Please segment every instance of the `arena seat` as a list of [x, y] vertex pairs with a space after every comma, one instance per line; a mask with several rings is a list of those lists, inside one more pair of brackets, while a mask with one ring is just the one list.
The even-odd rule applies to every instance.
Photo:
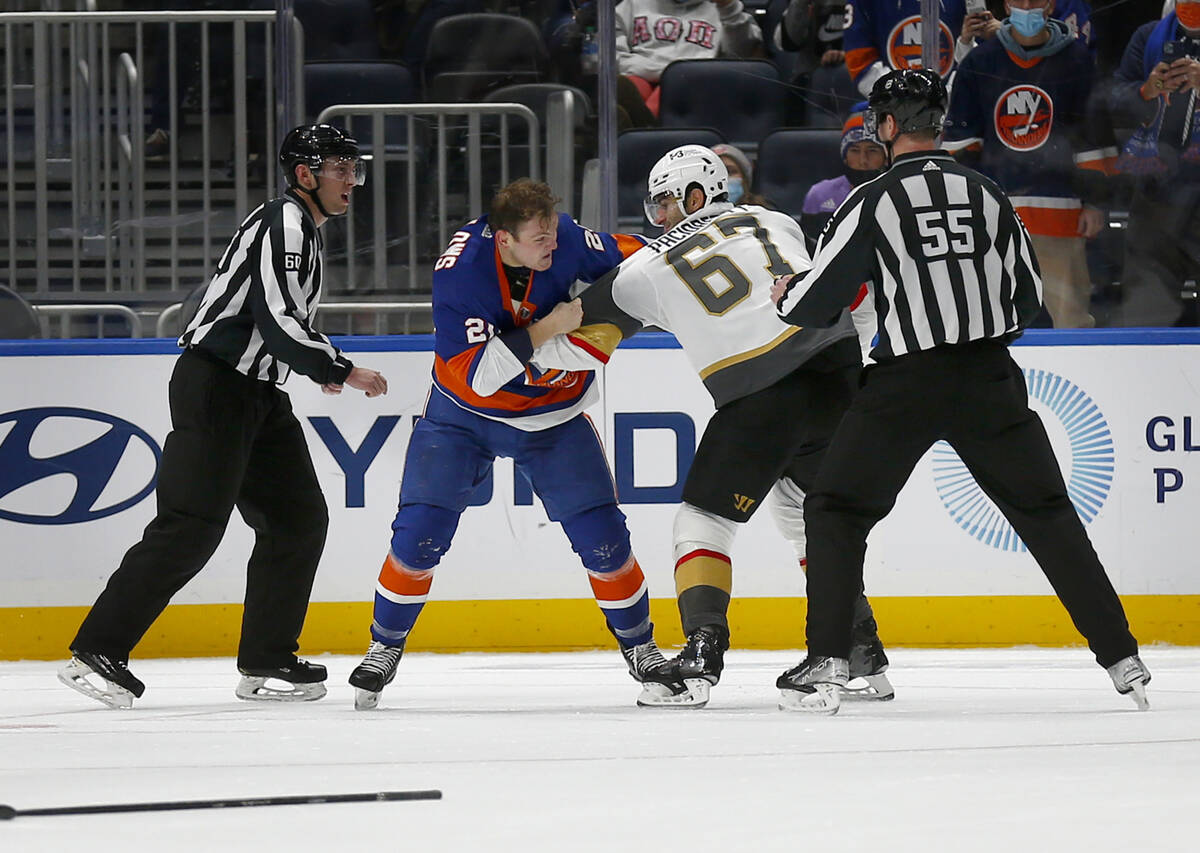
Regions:
[[720, 131], [727, 141], [751, 153], [756, 150], [759, 140], [784, 123], [788, 91], [775, 65], [767, 60], [711, 59], [676, 61], [667, 66], [661, 77], [660, 119], [663, 128], [694, 127], [710, 127]]
[[512, 15], [481, 13], [448, 16], [436, 22], [431, 32], [423, 67], [422, 89], [427, 102], [458, 102], [479, 100], [491, 90], [502, 86], [540, 81], [549, 61], [539, 30], [532, 22]]
[[843, 166], [840, 153], [841, 131], [832, 129], [800, 128], [782, 128], [767, 134], [760, 142], [755, 170], [754, 189], [792, 217], [799, 217], [802, 210], [804, 197], [813, 184], [840, 174]]
[[0, 339], [28, 339], [41, 337], [41, 328], [34, 309], [22, 296], [5, 285], [0, 284]]
[[305, 35], [305, 61], [376, 60], [381, 58], [372, 0], [295, 0], [294, 13], [303, 26]]

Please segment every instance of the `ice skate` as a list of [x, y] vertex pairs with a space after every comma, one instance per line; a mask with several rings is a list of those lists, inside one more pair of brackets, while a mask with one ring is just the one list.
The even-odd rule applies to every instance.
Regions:
[[1150, 682], [1151, 678], [1149, 671], [1137, 655], [1133, 655], [1122, 659], [1106, 669], [1118, 693], [1131, 696], [1139, 710], [1149, 710], [1149, 704], [1146, 694], [1146, 685]]
[[[62, 683], [80, 693], [115, 709], [131, 709], [134, 699], [143, 696], [145, 685], [128, 670], [126, 662], [100, 654], [72, 649], [71, 660], [57, 672], [57, 676]], [[88, 675], [95, 675], [100, 682], [89, 679]]]
[[854, 626], [852, 638], [854, 644], [851, 648], [849, 658], [849, 683], [842, 690], [842, 698], [852, 700], [888, 701], [894, 698], [895, 691], [885, 673], [889, 664], [883, 645], [878, 636], [876, 623], [872, 617]]
[[377, 641], [372, 641], [362, 662], [354, 669], [349, 678], [349, 683], [355, 687], [355, 710], [370, 710], [377, 707], [383, 688], [394, 679], [398, 665], [404, 650], [405, 641], [401, 640], [399, 645], [389, 646]]
[[776, 683], [781, 692], [780, 709], [785, 710], [827, 715], [836, 714], [840, 707], [842, 691], [849, 681], [849, 661], [843, 658], [809, 655], [803, 662], [780, 675]]
[[621, 648], [621, 652], [627, 663], [631, 676], [642, 685], [642, 690], [637, 700], [637, 705], [644, 707], [675, 707], [688, 705], [691, 699], [688, 689], [676, 676], [671, 665], [665, 658], [653, 639], [646, 643], [628, 648]]
[[684, 648], [669, 664], [675, 677], [683, 682], [687, 690], [687, 701], [673, 703], [685, 707], [704, 707], [709, 700], [711, 686], [718, 684], [723, 668], [723, 656], [729, 645], [729, 633], [726, 627], [718, 625], [705, 625], [697, 628], [689, 634]]
[[254, 701], [313, 701], [322, 698], [327, 692], [323, 683], [327, 677], [327, 671], [324, 666], [297, 659], [282, 667], [238, 667], [242, 677], [234, 692], [239, 699]]

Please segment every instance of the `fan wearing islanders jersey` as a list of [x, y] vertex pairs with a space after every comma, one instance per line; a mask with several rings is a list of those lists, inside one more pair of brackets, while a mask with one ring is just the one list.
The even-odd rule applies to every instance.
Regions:
[[[922, 39], [921, 0], [849, 0], [847, 7], [848, 19], [844, 39], [845, 61], [852, 80], [864, 97], [869, 95], [875, 81], [889, 71], [922, 67]], [[965, 17], [964, 0], [940, 0], [938, 73], [945, 79], [955, 65], [971, 49], [972, 41], [960, 41]]]
[[541, 500], [550, 519], [560, 524], [586, 569], [597, 601], [643, 694], [682, 692], [683, 685], [664, 675], [667, 663], [654, 643], [646, 582], [631, 549], [630, 539], [599, 438], [583, 411], [596, 397], [593, 371], [540, 370], [530, 362], [534, 348], [550, 337], [577, 328], [582, 308], [569, 294], [575, 280], [594, 281], [644, 245], [641, 238], [591, 232], [555, 210], [557, 201], [546, 184], [522, 178], [497, 192], [486, 215], [457, 230], [433, 268], [435, 351], [432, 388], [422, 417], [416, 422], [409, 442], [392, 540], [376, 586], [371, 647], [349, 680], [356, 689], [356, 709], [375, 708], [383, 687], [393, 679], [407, 638], [427, 598], [435, 568], [450, 545], [462, 512], [498, 456], [510, 457]]
[[1110, 180], [1118, 154], [1110, 125], [1090, 113], [1087, 106], [1095, 75], [1091, 53], [1064, 22], [1050, 17], [1055, 0], [1008, 0], [1009, 15], [995, 38], [976, 47], [961, 63], [951, 95], [943, 146], [995, 181], [1004, 189], [1031, 235], [1040, 264], [1046, 308], [1056, 328], [1092, 327], [1095, 322], [1089, 312], [1091, 286], [1084, 244], [1102, 231], [1106, 223], [1105, 205], [1110, 193]]
[[[581, 295], [585, 326], [553, 338], [534, 351], [533, 363], [572, 370], [604, 364], [619, 342], [649, 324], [673, 333], [714, 401], [716, 410], [706, 427], [687, 476], [674, 524], [675, 582], [686, 644], [672, 664], [688, 691], [683, 694], [660, 693], [647, 704], [701, 707], [708, 702], [710, 687], [719, 681], [730, 637], [727, 613], [732, 587], [732, 545], [739, 526], [749, 520], [770, 492], [779, 528], [792, 543], [803, 567], [806, 547], [802, 509], [804, 493], [813, 480], [829, 440], [853, 394], [860, 370], [860, 346], [848, 310], [832, 329], [802, 329], [782, 322], [768, 296], [774, 279], [811, 266], [802, 231], [790, 216], [755, 205], [732, 205], [728, 200], [728, 172], [722, 160], [709, 148], [690, 144], [670, 151], [651, 169], [646, 209], [649, 220], [667, 231]], [[884, 674], [887, 662], [867, 599], [861, 595], [856, 611], [851, 671], [863, 697], [886, 699], [894, 694]]]

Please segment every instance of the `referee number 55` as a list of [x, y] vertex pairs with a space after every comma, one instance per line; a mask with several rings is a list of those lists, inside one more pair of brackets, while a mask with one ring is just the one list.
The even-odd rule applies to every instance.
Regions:
[[972, 212], [970, 208], [963, 207], [944, 210], [930, 210], [915, 212], [917, 227], [922, 239], [921, 245], [927, 259], [949, 255], [970, 255], [974, 253], [975, 245], [971, 222]]

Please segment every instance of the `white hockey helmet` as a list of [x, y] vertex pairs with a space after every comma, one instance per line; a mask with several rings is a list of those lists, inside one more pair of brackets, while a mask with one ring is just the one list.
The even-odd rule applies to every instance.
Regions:
[[644, 205], [647, 218], [653, 224], [659, 225], [660, 200], [667, 196], [675, 199], [682, 207], [688, 188], [694, 184], [699, 186], [705, 194], [707, 204], [728, 191], [728, 171], [720, 157], [709, 148], [698, 145], [684, 145], [669, 151], [651, 169], [648, 180], [648, 193]]

